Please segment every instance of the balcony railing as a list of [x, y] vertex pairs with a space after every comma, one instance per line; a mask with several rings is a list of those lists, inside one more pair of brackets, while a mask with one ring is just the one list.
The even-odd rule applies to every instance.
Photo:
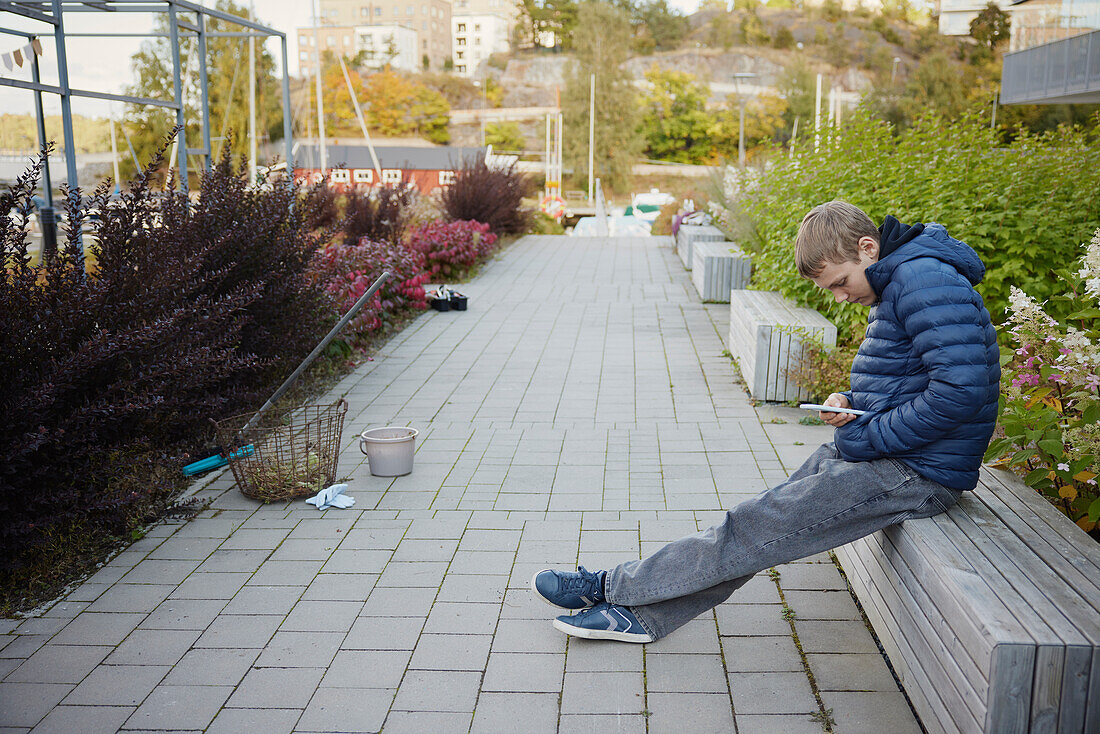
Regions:
[[1004, 55], [1000, 103], [1008, 104], [1100, 103], [1100, 30], [1086, 33]]

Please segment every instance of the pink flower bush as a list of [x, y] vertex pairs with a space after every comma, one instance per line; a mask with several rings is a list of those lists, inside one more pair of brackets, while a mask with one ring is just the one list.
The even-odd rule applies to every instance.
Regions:
[[335, 310], [342, 314], [349, 310], [382, 272], [388, 270], [393, 275], [345, 328], [343, 338], [353, 347], [360, 346], [371, 336], [386, 329], [402, 316], [427, 307], [424, 285], [430, 278], [424, 271], [422, 254], [399, 245], [362, 238], [357, 245], [331, 244], [317, 253], [312, 268], [312, 276], [321, 282], [326, 293], [330, 296]]
[[1042, 305], [1015, 286], [1011, 288], [1008, 318], [1001, 328], [1008, 341], [1002, 349], [1003, 410], [998, 423], [1002, 436], [992, 441], [985, 459], [1010, 467], [1086, 531], [1099, 533], [1100, 501], [1096, 479], [1100, 471], [1100, 331], [1097, 327], [1097, 301], [1100, 297], [1100, 229], [1081, 258], [1082, 267], [1078, 272], [1064, 271], [1054, 274], [1067, 283], [1067, 294], [1050, 299], [1062, 312], [1062, 323], [1050, 315]]
[[477, 264], [490, 256], [496, 250], [497, 236], [489, 231], [489, 225], [473, 221], [433, 222], [414, 229], [408, 235], [407, 246], [424, 257], [425, 269], [433, 281], [450, 281], [462, 278]]

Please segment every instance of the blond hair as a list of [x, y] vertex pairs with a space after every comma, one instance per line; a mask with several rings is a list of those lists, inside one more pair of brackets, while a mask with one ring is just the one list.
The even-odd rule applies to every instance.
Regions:
[[856, 262], [860, 260], [858, 242], [863, 237], [871, 237], [878, 244], [880, 237], [878, 229], [868, 215], [857, 207], [842, 200], [836, 200], [816, 206], [805, 215], [800, 225], [795, 244], [796, 265], [801, 276], [810, 279], [817, 276], [828, 263]]

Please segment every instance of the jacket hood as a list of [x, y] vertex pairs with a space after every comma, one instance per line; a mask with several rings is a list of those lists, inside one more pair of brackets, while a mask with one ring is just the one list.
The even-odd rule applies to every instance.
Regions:
[[[985, 266], [975, 251], [964, 243], [949, 236], [945, 228], [941, 224], [929, 223], [915, 236], [910, 235], [917, 225], [907, 228], [894, 220], [897, 227], [883, 233], [892, 235], [890, 242], [895, 246], [876, 262], [867, 267], [865, 273], [869, 283], [879, 296], [891, 279], [896, 268], [906, 262], [919, 258], [932, 257], [952, 266], [974, 286], [981, 282], [985, 273]], [[889, 216], [883, 226], [885, 231], [893, 218]], [[900, 244], [897, 239], [904, 239]]]

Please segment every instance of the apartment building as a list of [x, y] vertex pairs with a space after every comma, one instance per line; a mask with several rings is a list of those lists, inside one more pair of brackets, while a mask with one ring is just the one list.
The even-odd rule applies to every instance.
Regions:
[[[416, 32], [418, 39], [418, 62], [422, 69], [426, 60], [430, 69], [440, 70], [451, 57], [452, 3], [448, 0], [320, 0], [320, 25], [340, 29], [347, 33], [337, 34], [342, 40], [347, 35], [347, 48], [356, 48], [356, 29], [366, 26], [401, 26]], [[300, 60], [303, 75], [310, 72], [313, 63], [312, 53], [308, 63], [304, 55]], [[327, 50], [327, 34], [322, 30], [322, 51]], [[344, 46], [334, 43], [333, 51]], [[300, 39], [306, 30], [299, 30]], [[354, 55], [355, 51], [345, 55]]]
[[456, 74], [469, 77], [476, 76], [478, 65], [487, 60], [492, 53], [509, 51], [512, 25], [505, 17], [494, 14], [457, 14], [452, 18], [453, 34], [453, 69]]

